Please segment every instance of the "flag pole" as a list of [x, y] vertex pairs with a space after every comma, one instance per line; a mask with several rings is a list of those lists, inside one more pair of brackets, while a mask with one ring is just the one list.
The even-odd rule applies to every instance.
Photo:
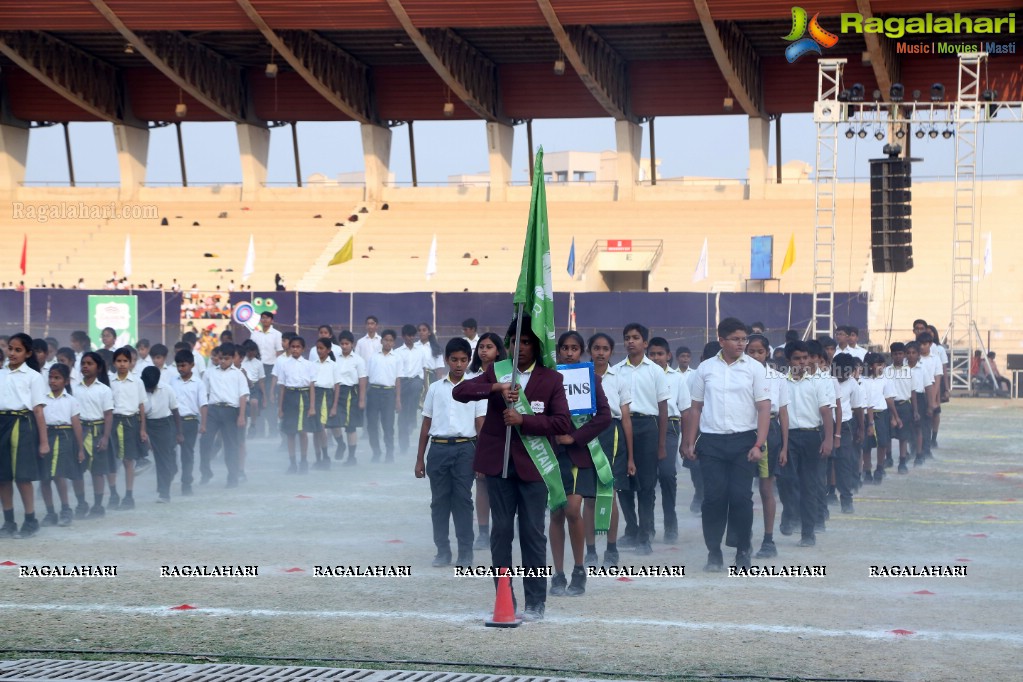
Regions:
[[[517, 303], [516, 314], [516, 326], [515, 341], [513, 345], [512, 363], [513, 369], [511, 380], [511, 386], [517, 389], [518, 367], [518, 360], [522, 322], [523, 303]], [[512, 427], [507, 425], [503, 463], [502, 478], [507, 478], [510, 458], [510, 450], [512, 434]], [[516, 406], [506, 403], [508, 407], [514, 408]]]

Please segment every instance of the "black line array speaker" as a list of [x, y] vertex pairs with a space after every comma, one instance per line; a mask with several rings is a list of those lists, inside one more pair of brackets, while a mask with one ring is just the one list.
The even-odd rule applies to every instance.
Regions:
[[881, 273], [896, 273], [909, 271], [913, 266], [911, 230], [911, 160], [896, 158], [870, 159], [871, 189], [871, 244], [873, 271]]

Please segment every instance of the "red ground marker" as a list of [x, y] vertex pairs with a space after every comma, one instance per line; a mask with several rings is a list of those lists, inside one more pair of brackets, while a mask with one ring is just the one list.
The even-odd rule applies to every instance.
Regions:
[[955, 561], [958, 562], [967, 563], [972, 561], [971, 559], [967, 558], [956, 558]]
[[989, 536], [985, 533], [971, 533], [973, 534], [968, 534], [967, 537], [978, 538], [986, 538]]
[[306, 495], [300, 494], [295, 496], [297, 500], [298, 499], [312, 499], [312, 497]]
[[216, 515], [225, 516], [235, 515], [235, 513], [233, 512], [227, 511], [225, 512], [216, 512]]
[[1004, 502], [1017, 502], [1017, 499], [1015, 498], [1007, 498], [1002, 500]]
[[997, 516], [993, 515], [987, 515], [982, 518], [985, 520], [997, 520], [998, 518]]
[[888, 631], [897, 636], [905, 636], [915, 634], [915, 632], [913, 631], [902, 629], [896, 629]]
[[136, 533], [129, 531], [124, 531], [116, 534], [119, 536], [126, 537], [133, 537], [137, 535]]
[[187, 604], [183, 604], [176, 606], [170, 607], [170, 610], [182, 611], [191, 610], [195, 610], [197, 607], [191, 605], [186, 603]]
[[384, 542], [391, 544], [399, 544], [403, 543], [403, 540], [399, 539], [391, 539]]
[[0, 566], [14, 566], [19, 565], [14, 562], [8, 560], [1, 563], [0, 562]]
[[380, 485], [376, 482], [368, 482], [367, 485], [372, 486], [378, 486]]
[[623, 577], [616, 578], [618, 582], [633, 582], [633, 579], [623, 576]]
[[918, 595], [934, 595], [936, 594], [928, 590], [917, 590], [919, 591], [914, 591], [913, 594]]
[[292, 568], [282, 569], [284, 573], [292, 573], [305, 572], [303, 568], [297, 567], [290, 567]]

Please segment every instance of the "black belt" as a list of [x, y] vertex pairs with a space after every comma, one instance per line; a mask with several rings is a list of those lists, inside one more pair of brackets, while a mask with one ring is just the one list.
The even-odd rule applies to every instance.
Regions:
[[308, 387], [294, 387], [284, 386], [285, 390], [292, 391], [308, 391]]
[[895, 403], [896, 405], [907, 404], [911, 404], [911, 400], [896, 400]]
[[239, 406], [224, 402], [217, 402], [219, 403], [214, 403], [213, 406], [218, 407], [227, 408], [238, 409], [238, 407]]
[[770, 419], [774, 419], [778, 418], [779, 413], [775, 412], [770, 413]]
[[72, 430], [72, 425], [47, 425], [47, 430]]
[[669, 417], [669, 421], [673, 421], [678, 422], [680, 421], [681, 417]]
[[184, 421], [198, 421], [199, 417], [196, 415], [185, 415], [180, 418]]
[[656, 419], [657, 417], [653, 415], [644, 414], [640, 413], [633, 413], [630, 415], [634, 418], [643, 418]]
[[99, 419], [97, 420], [84, 420], [83, 423], [88, 426], [101, 425], [105, 423], [105, 419]]
[[442, 444], [457, 444], [471, 442], [476, 442], [476, 437], [431, 437], [431, 443]]
[[810, 428], [791, 428], [790, 431], [799, 431], [810, 432], [808, 431], [818, 432], [820, 429], [820, 427], [812, 427]]
[[390, 386], [375, 384], [369, 384], [370, 389], [371, 388], [384, 389], [392, 390], [396, 387], [394, 385]]
[[22, 416], [27, 415], [32, 411], [26, 409], [24, 410], [0, 410], [0, 415], [9, 416]]

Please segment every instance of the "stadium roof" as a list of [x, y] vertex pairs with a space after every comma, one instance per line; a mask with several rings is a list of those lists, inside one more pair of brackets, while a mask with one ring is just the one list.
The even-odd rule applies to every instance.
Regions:
[[[734, 113], [765, 115], [811, 111], [817, 88], [816, 61], [811, 54], [790, 65], [784, 54], [793, 19], [790, 2], [735, 0], [182, 0], [164, 4], [140, 0], [51, 0], [42, 3], [3, 1], [0, 7], [0, 113], [6, 121], [108, 121], [140, 125], [148, 121], [233, 121], [354, 120], [376, 122], [453, 118], [509, 121], [538, 118], [611, 117], [636, 120], [656, 116], [724, 114], [724, 98], [735, 98]], [[979, 43], [975, 35], [908, 35], [899, 39], [843, 32], [823, 57], [848, 57], [844, 80], [887, 92], [891, 82], [903, 82], [907, 94], [943, 81], [950, 97], [956, 92], [957, 60], [954, 54], [899, 54], [897, 43]], [[801, 3], [811, 17], [819, 12], [821, 26], [838, 34], [840, 13], [857, 12], [881, 17], [960, 12], [965, 17], [1004, 17], [1021, 6], [1016, 0], [837, 0]], [[1023, 100], [1023, 47], [1014, 54], [991, 55], [983, 87], [997, 90], [999, 100]], [[1004, 43], [1017, 40], [1020, 31], [985, 37]], [[264, 75], [270, 61], [278, 67], [275, 79]], [[552, 68], [558, 59], [566, 62], [563, 76]], [[184, 102], [188, 114], [176, 116], [175, 107]]]

